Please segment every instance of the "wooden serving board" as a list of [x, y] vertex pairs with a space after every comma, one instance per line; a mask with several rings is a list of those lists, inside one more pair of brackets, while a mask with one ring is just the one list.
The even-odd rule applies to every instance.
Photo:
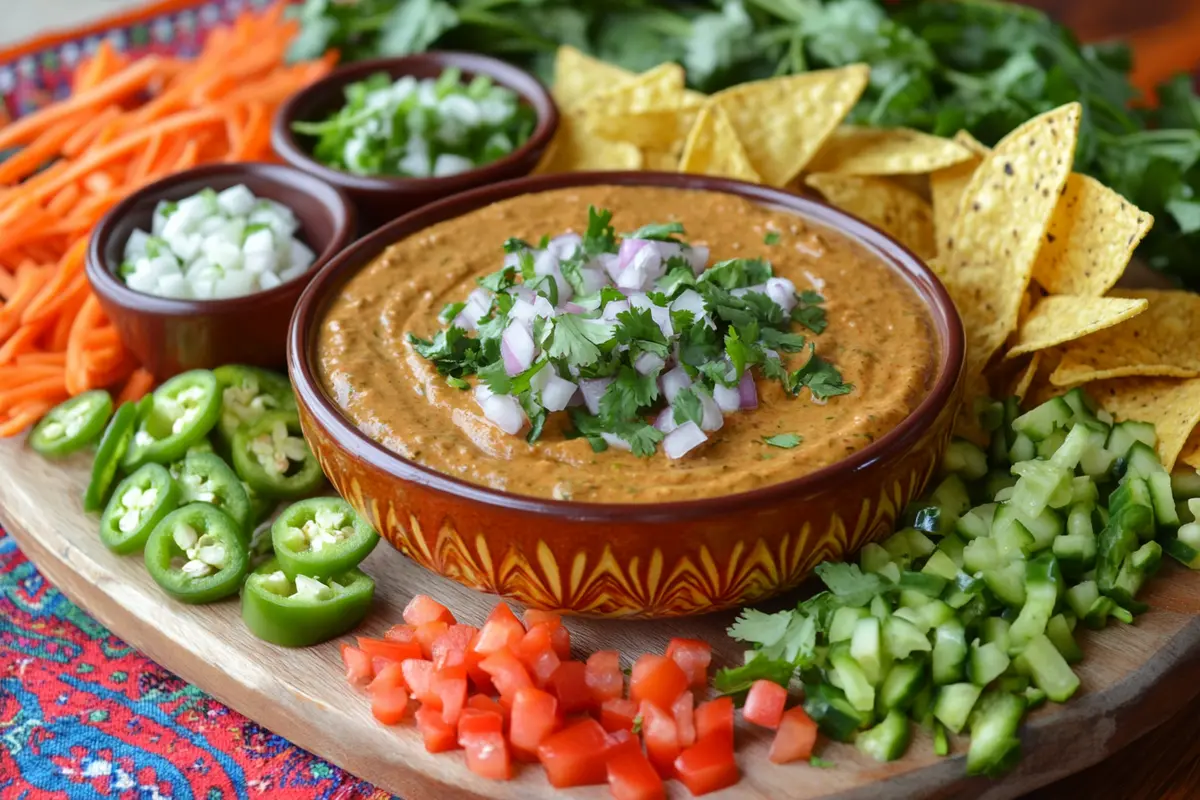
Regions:
[[[79, 501], [86, 478], [88, 456], [60, 463], [47, 462], [12, 440], [0, 442], [0, 520], [43, 573], [75, 602], [132, 645], [244, 715], [339, 766], [409, 800], [472, 798], [527, 800], [556, 797], [607, 798], [605, 787], [591, 787], [559, 792], [550, 787], [539, 768], [524, 766], [511, 783], [490, 782], [467, 772], [460, 753], [428, 755], [414, 726], [384, 727], [374, 722], [366, 696], [344, 683], [336, 642], [302, 650], [285, 650], [255, 639], [242, 624], [237, 599], [197, 608], [172, 601], [150, 579], [139, 556], [118, 557], [99, 543], [96, 519], [82, 512]], [[907, 757], [885, 766], [860, 755], [852, 746], [826, 742], [820, 754], [836, 764], [826, 770], [803, 764], [775, 766], [766, 759], [770, 732], [746, 727], [738, 733], [738, 759], [744, 776], [737, 786], [712, 797], [774, 800], [820, 798], [1008, 798], [1082, 769], [1111, 754], [1165, 719], [1200, 691], [1194, 670], [1200, 663], [1200, 575], [1169, 564], [1145, 593], [1152, 608], [1131, 627], [1113, 623], [1104, 632], [1083, 634], [1082, 691], [1066, 706], [1050, 706], [1033, 715], [1023, 731], [1024, 755], [1017, 770], [998, 781], [965, 778], [962, 741], [957, 743], [957, 757], [935, 758], [929, 737], [918, 729]], [[378, 584], [375, 608], [359, 633], [378, 635], [400, 619], [405, 602], [415, 593], [427, 593], [447, 603], [464, 623], [479, 624], [495, 600], [430, 573], [382, 544], [363, 566]], [[692, 619], [643, 622], [572, 619], [567, 622], [580, 653], [618, 647], [627, 661], [648, 650], [661, 652], [671, 635], [701, 638], [714, 644], [717, 663], [738, 663], [742, 649], [724, 635], [731, 613]], [[672, 799], [690, 796], [674, 781], [668, 785]]]

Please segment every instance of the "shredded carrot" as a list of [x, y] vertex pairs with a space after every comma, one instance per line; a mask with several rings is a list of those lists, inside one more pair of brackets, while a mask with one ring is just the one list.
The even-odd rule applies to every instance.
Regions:
[[118, 404], [129, 401], [138, 401], [154, 387], [154, 377], [146, 369], [138, 368], [130, 375], [118, 396], [116, 402]]
[[[0, 365], [13, 363], [20, 356], [31, 353], [35, 350], [38, 339], [43, 336], [50, 327], [51, 320], [46, 319], [31, 323], [22, 324], [16, 331], [0, 348]], [[0, 385], [4, 385], [1, 380]]]
[[18, 356], [16, 360], [16, 365], [21, 366], [52, 366], [65, 367], [66, 361], [66, 356], [64, 352], [38, 352], [36, 353], [28, 353]]
[[54, 403], [42, 403], [25, 406], [21, 412], [10, 415], [0, 421], [0, 438], [16, 436], [39, 419], [53, 407]]
[[11, 184], [32, 174], [57, 154], [70, 137], [76, 132], [82, 120], [79, 115], [67, 117], [56, 123], [34, 141], [30, 143], [11, 156], [0, 163], [0, 184]]
[[79, 239], [63, 256], [55, 268], [55, 274], [43, 287], [22, 313], [22, 322], [28, 324], [48, 316], [62, 306], [70, 295], [70, 284], [81, 278], [86, 279], [83, 275], [85, 257], [88, 244], [87, 239]]
[[17, 282], [15, 277], [8, 271], [4, 269], [0, 269], [0, 300], [6, 301], [12, 297], [16, 292], [17, 288]]
[[27, 381], [14, 387], [0, 390], [0, 412], [5, 412], [19, 404], [44, 398], [49, 395], [57, 394], [63, 390], [64, 378], [62, 371], [58, 370], [56, 375]]
[[77, 156], [82, 152], [96, 139], [98, 135], [121, 116], [121, 109], [117, 106], [108, 106], [79, 127], [63, 145], [62, 150], [62, 155], [73, 158]]

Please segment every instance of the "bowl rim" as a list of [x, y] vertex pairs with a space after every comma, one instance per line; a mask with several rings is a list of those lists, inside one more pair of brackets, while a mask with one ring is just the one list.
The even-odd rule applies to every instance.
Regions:
[[[88, 281], [97, 293], [125, 308], [158, 315], [197, 316], [218, 313], [247, 312], [295, 294], [318, 273], [321, 268], [353, 240], [357, 229], [357, 212], [345, 192], [289, 165], [260, 162], [238, 162], [202, 165], [171, 175], [144, 186], [124, 198], [106, 213], [90, 234], [85, 262]], [[292, 279], [268, 290], [222, 299], [187, 299], [163, 297], [134, 290], [116, 276], [117, 265], [106, 264], [104, 252], [115, 228], [139, 205], [168, 198], [176, 187], [184, 184], [215, 179], [236, 181], [239, 176], [252, 176], [253, 182], [274, 184], [284, 190], [308, 195], [318, 200], [333, 222], [333, 234], [308, 270]]]
[[[360, 192], [433, 193], [448, 195], [503, 177], [505, 171], [548, 147], [559, 125], [560, 111], [550, 91], [532, 74], [501, 60], [474, 53], [446, 50], [439, 50], [396, 57], [387, 57], [349, 63], [338, 68], [292, 95], [278, 108], [272, 121], [271, 138], [273, 148], [286, 162], [330, 183]], [[487, 75], [496, 83], [516, 93], [535, 109], [538, 122], [527, 140], [505, 157], [454, 175], [436, 177], [414, 178], [358, 175], [330, 167], [317, 161], [290, 127], [299, 115], [299, 109], [328, 92], [340, 92], [348, 84], [383, 71], [395, 78], [413, 73], [416, 67], [430, 65], [444, 69], [456, 67], [467, 73]]]
[[[706, 176], [638, 171], [634, 172], [581, 172], [525, 177], [464, 192], [410, 212], [351, 245], [322, 268], [305, 289], [295, 309], [289, 331], [287, 353], [288, 367], [300, 404], [340, 449], [394, 478], [496, 508], [565, 520], [622, 523], [699, 518], [767, 506], [791, 496], [811, 496], [845, 484], [846, 480], [907, 451], [928, 432], [953, 397], [964, 370], [965, 336], [961, 319], [947, 290], [931, 269], [913, 253], [875, 227], [822, 202], [768, 186]], [[342, 413], [314, 374], [315, 331], [334, 292], [393, 243], [437, 223], [463, 215], [497, 201], [545, 191], [598, 185], [622, 185], [715, 191], [766, 204], [832, 227], [873, 252], [906, 280], [929, 310], [931, 326], [940, 350], [935, 377], [925, 398], [895, 427], [863, 449], [814, 472], [744, 492], [689, 500], [648, 503], [599, 503], [552, 499], [511, 493], [462, 480], [407, 459], [369, 438]]]

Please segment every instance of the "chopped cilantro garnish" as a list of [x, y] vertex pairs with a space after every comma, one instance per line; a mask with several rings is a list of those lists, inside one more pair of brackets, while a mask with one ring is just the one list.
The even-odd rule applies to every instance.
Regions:
[[568, 411], [574, 428], [565, 432], [565, 438], [570, 439], [583, 437], [587, 439], [594, 452], [598, 453], [607, 450], [608, 444], [601, 436], [606, 430], [604, 425], [600, 422], [599, 418], [590, 414], [582, 408], [573, 408]]
[[445, 305], [439, 314], [438, 319], [444, 324], [448, 324], [457, 317], [460, 312], [465, 308], [466, 302], [452, 302]]
[[594, 363], [600, 358], [601, 351], [598, 345], [605, 344], [613, 338], [614, 326], [610, 323], [571, 314], [562, 314], [554, 319], [553, 330], [549, 352], [550, 357], [554, 359], [564, 359], [568, 365], [578, 367]]
[[583, 240], [583, 249], [588, 256], [593, 256], [604, 253], [617, 253], [617, 247], [614, 228], [611, 224], [612, 212], [606, 209], [598, 210], [593, 206], [589, 206], [588, 215], [588, 225]]
[[535, 260], [530, 250], [519, 250], [517, 261], [517, 265], [523, 281], [528, 282], [534, 281], [537, 277], [535, 269]]
[[717, 263], [698, 276], [700, 281], [714, 284], [726, 290], [743, 288], [764, 283], [774, 275], [771, 265], [763, 259], [733, 259]]
[[526, 442], [533, 443], [539, 439], [543, 430], [547, 416], [545, 409], [533, 399], [531, 391], [527, 390], [518, 395], [518, 399], [531, 425], [530, 430], [526, 436]]
[[451, 388], [462, 390], [466, 390], [470, 388], [470, 383], [463, 379], [453, 376], [447, 376], [446, 381]]
[[474, 373], [479, 366], [479, 353], [478, 342], [468, 337], [465, 330], [456, 326], [452, 326], [447, 329], [437, 332], [431, 340], [425, 340], [409, 333], [409, 340], [419, 355], [433, 362], [439, 373], [456, 377]]
[[747, 335], [744, 340], [739, 330], [735, 327], [730, 328], [725, 337], [725, 352], [733, 366], [735, 380], [739, 380], [747, 367], [760, 360], [760, 354], [753, 343], [757, 336], [757, 326], [751, 326], [750, 330], [754, 335]]
[[655, 452], [657, 445], [664, 438], [664, 434], [656, 428], [642, 420], [615, 424], [612, 432], [630, 444], [633, 454], [643, 458], [652, 456]]
[[760, 333], [760, 339], [764, 345], [772, 349], [785, 352], [799, 352], [803, 350], [806, 343], [806, 338], [800, 334], [785, 332], [772, 328], [763, 328]]
[[862, 572], [858, 565], [844, 562], [826, 562], [820, 563], [815, 569], [816, 573], [842, 605], [859, 607], [867, 604], [872, 598], [886, 590], [891, 583], [879, 574]]
[[583, 278], [581, 271], [584, 262], [579, 258], [571, 258], [561, 262], [559, 266], [563, 276], [571, 287], [575, 295], [581, 296], [586, 294]]
[[656, 289], [663, 294], [672, 298], [676, 296], [686, 288], [696, 285], [696, 277], [690, 264], [680, 256], [674, 256], [667, 259], [665, 274], [655, 282]]
[[659, 393], [657, 385], [657, 372], [642, 375], [630, 366], [621, 366], [616, 378], [607, 388], [600, 401], [599, 407], [601, 419], [607, 422], [620, 422], [634, 418], [643, 407], [649, 407], [657, 400]]
[[617, 343], [629, 345], [634, 358], [642, 352], [649, 352], [662, 358], [666, 358], [668, 351], [667, 340], [648, 309], [640, 308], [632, 308], [617, 314], [618, 327], [615, 333]]
[[600, 295], [600, 303], [599, 307], [601, 311], [610, 302], [617, 302], [625, 300], [626, 296], [619, 290], [608, 286], [601, 288]]
[[508, 376], [502, 359], [479, 370], [478, 375], [481, 381], [485, 383], [491, 391], [497, 394], [510, 394], [517, 395], [529, 391], [531, 378], [550, 363], [544, 360], [535, 363], [528, 369], [514, 376]]
[[516, 268], [508, 266], [477, 280], [478, 285], [489, 291], [495, 293], [503, 292], [514, 285], [517, 272]]
[[843, 382], [841, 374], [839, 370], [816, 354], [814, 346], [811, 351], [810, 359], [800, 369], [793, 373], [795, 385], [809, 388], [814, 397], [821, 400], [834, 396], [848, 394], [854, 389], [853, 385]]
[[824, 769], [836, 767], [835, 762], [814, 755], [810, 757], [809, 762], [811, 766]]
[[785, 433], [762, 438], [767, 445], [779, 448], [786, 449], [790, 449], [795, 447], [802, 443], [803, 439], [800, 435], [793, 433]]
[[714, 677], [713, 685], [717, 692], [723, 695], [740, 695], [746, 692], [755, 681], [762, 679], [769, 680], [786, 687], [796, 668], [791, 662], [769, 658], [759, 654], [741, 667], [720, 669]]
[[693, 388], [684, 388], [679, 391], [672, 403], [674, 423], [681, 425], [690, 421], [700, 426], [703, 416], [703, 407], [699, 397]]
[[683, 224], [677, 221], [666, 223], [651, 223], [643, 226], [631, 233], [623, 233], [621, 237], [644, 240], [653, 240], [680, 243], [676, 235], [683, 235], [685, 231]]
[[538, 249], [546, 249], [550, 241], [550, 237], [549, 234], [544, 234], [539, 238]]
[[780, 234], [778, 231], [770, 230], [765, 234], [763, 242], [767, 245], [770, 246], [776, 245], [780, 240]]
[[531, 245], [524, 240], [514, 237], [507, 238], [503, 245], [503, 251], [507, 254], [509, 254], [531, 249]]
[[807, 306], [800, 304], [792, 310], [791, 319], [818, 334], [823, 333], [827, 326], [827, 321], [825, 309], [818, 306]]

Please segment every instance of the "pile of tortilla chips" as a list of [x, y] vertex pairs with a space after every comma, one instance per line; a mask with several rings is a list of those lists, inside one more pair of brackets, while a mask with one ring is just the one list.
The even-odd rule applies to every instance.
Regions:
[[[1160, 456], [1169, 469], [1179, 460], [1200, 470], [1200, 303], [1200, 295], [1179, 291], [1114, 289], [1153, 218], [1092, 178], [1072, 172], [1081, 108], [1073, 102], [1029, 120], [990, 149], [962, 131], [951, 140], [905, 129], [875, 129], [842, 124], [867, 84], [869, 69], [863, 64], [747, 83], [709, 96], [687, 89], [683, 68], [669, 63], [635, 75], [565, 47], [558, 52], [554, 93], [564, 118], [538, 172], [647, 169], [713, 175], [819, 193], [828, 202], [879, 227], [927, 261], [945, 283], [960, 312], [967, 335], [967, 402], [986, 394], [1016, 394], [1030, 405], [1081, 384], [1118, 419], [1140, 419], [1156, 424]], [[968, 414], [961, 432], [972, 435]]]

